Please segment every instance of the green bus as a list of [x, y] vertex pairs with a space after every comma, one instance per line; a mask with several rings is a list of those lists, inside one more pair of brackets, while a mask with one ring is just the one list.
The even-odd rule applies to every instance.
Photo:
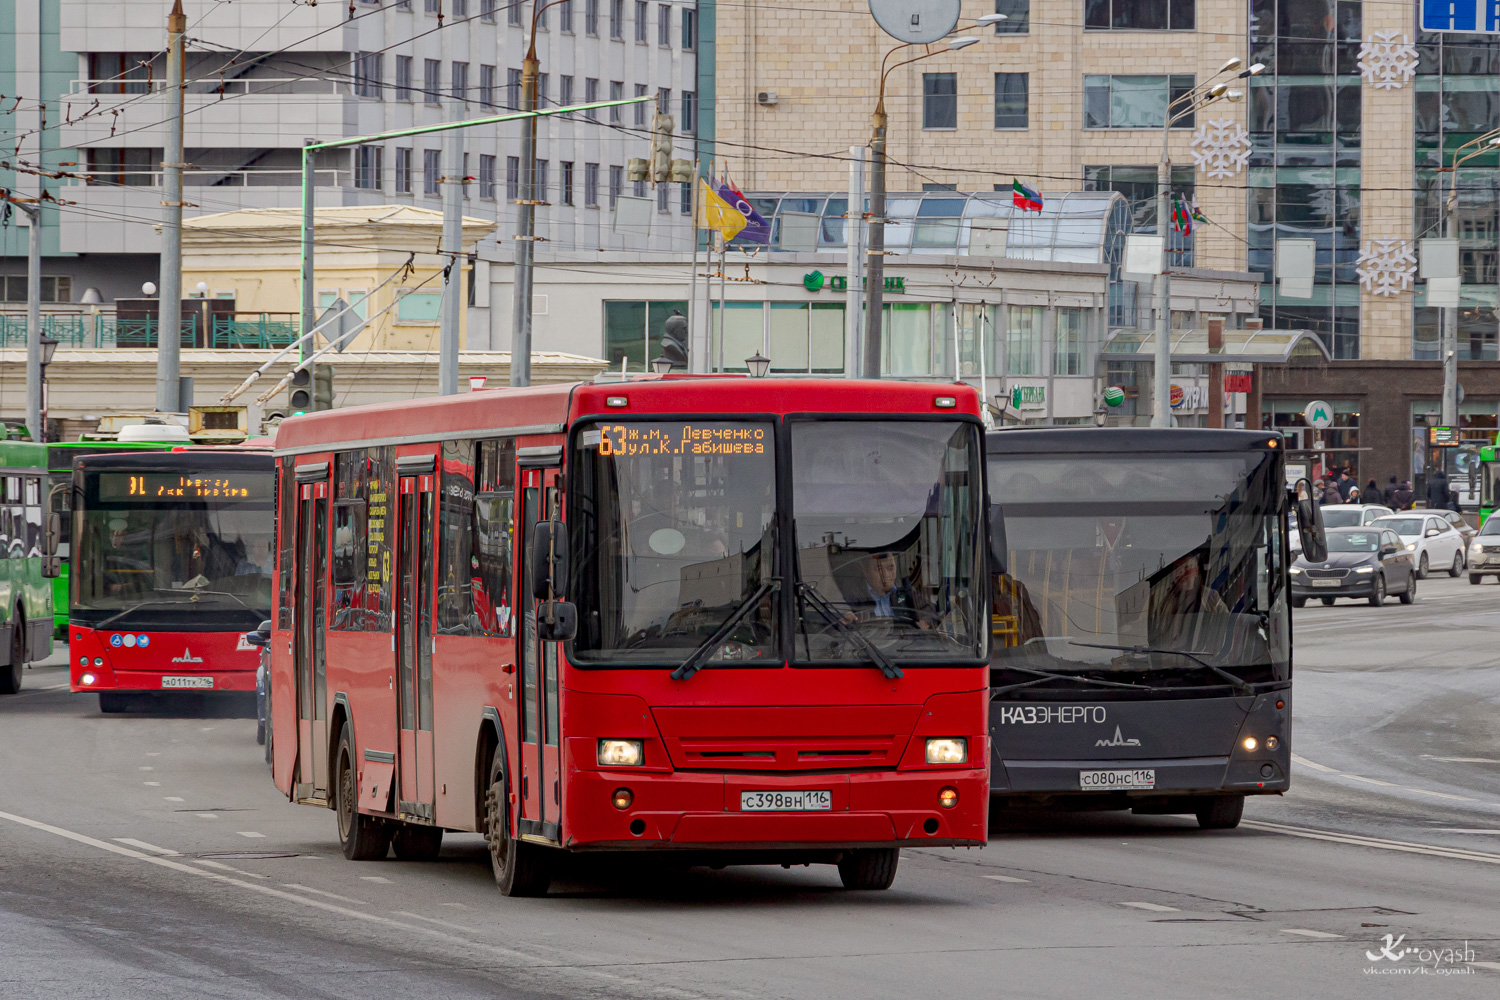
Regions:
[[1497, 496], [1500, 496], [1500, 446], [1492, 445], [1483, 445], [1478, 448], [1478, 474], [1480, 479], [1479, 496], [1479, 518], [1481, 526], [1497, 506]]
[[[0, 594], [5, 600], [0, 613], [0, 694], [15, 694], [20, 688], [25, 663], [51, 655], [54, 628], [55, 600], [52, 582], [44, 572], [44, 515], [49, 479], [47, 445], [29, 442], [0, 441], [0, 545], [4, 550], [3, 567], [0, 571]], [[65, 614], [66, 596], [61, 601]]]

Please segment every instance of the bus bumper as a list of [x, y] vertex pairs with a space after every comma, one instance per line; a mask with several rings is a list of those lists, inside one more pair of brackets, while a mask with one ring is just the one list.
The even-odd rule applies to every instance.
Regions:
[[[1165, 759], [1112, 759], [1061, 761], [1006, 760], [995, 772], [990, 793], [995, 796], [1124, 796], [1128, 799], [1168, 795], [1193, 795], [1239, 793], [1272, 793], [1285, 791], [1289, 786], [1289, 775], [1281, 763], [1268, 755], [1263, 759], [1238, 759], [1227, 757], [1212, 757]], [[1081, 775], [1087, 772], [1135, 772], [1152, 771], [1152, 787], [1090, 790], [1083, 788]]]
[[[75, 625], [69, 627], [70, 690], [74, 693], [100, 692], [255, 692], [259, 650], [249, 646], [239, 649], [239, 634], [193, 633], [131, 633], [132, 645], [126, 646], [118, 633], [97, 631]], [[147, 635], [147, 641], [141, 642], [140, 635]]]
[[[841, 774], [772, 775], [577, 771], [570, 775], [564, 825], [567, 847], [575, 849], [758, 850], [914, 846], [983, 846], [987, 839], [988, 775], [981, 769]], [[787, 812], [747, 812], [740, 809], [742, 791], [784, 791], [831, 789], [832, 808], [825, 811]], [[615, 791], [622, 788], [631, 790], [632, 804], [623, 811], [612, 806]], [[939, 804], [939, 795], [945, 788], [958, 791], [957, 802], [949, 809]]]

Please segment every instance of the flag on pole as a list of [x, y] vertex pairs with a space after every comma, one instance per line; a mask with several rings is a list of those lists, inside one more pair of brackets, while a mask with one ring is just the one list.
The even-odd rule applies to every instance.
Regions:
[[771, 226], [755, 209], [741, 191], [726, 179], [720, 183], [719, 194], [732, 208], [746, 219], [746, 224], [737, 238], [743, 243], [757, 243], [769, 246], [771, 239]]
[[695, 228], [720, 232], [726, 242], [733, 239], [745, 229], [749, 220], [704, 179], [699, 178], [701, 189], [698, 210], [698, 217], [695, 221]]
[[1174, 194], [1172, 204], [1172, 230], [1187, 237], [1192, 234], [1193, 219], [1186, 205], [1180, 196]]
[[1013, 178], [1013, 206], [1026, 211], [1034, 211], [1040, 213], [1043, 208], [1043, 199], [1039, 192], [1029, 187], [1018, 179]]
[[1200, 223], [1207, 224], [1209, 220], [1206, 217], [1201, 211], [1196, 202], [1196, 197], [1190, 203], [1190, 215], [1193, 220]]

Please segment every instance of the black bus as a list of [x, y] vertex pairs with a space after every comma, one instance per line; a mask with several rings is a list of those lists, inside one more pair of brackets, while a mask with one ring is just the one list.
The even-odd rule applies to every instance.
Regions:
[[1194, 814], [1205, 829], [1237, 826], [1246, 795], [1282, 793], [1289, 787], [1292, 674], [1288, 515], [1312, 552], [1320, 549], [1321, 525], [1315, 506], [1288, 490], [1280, 435], [1255, 431], [1063, 427], [995, 431], [986, 438], [994, 557], [991, 674], [992, 796], [999, 805], [1131, 810], [1143, 814]]

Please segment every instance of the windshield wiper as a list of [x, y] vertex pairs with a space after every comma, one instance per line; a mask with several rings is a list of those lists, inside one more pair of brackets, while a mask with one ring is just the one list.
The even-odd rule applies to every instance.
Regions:
[[1071, 645], [1094, 648], [1117, 650], [1139, 655], [1151, 654], [1172, 655], [1179, 655], [1189, 658], [1206, 670], [1223, 678], [1241, 695], [1254, 695], [1254, 689], [1249, 683], [1231, 672], [1206, 661], [1200, 654], [1184, 650], [1160, 648], [1089, 643], [1070, 641]]
[[1073, 674], [1053, 673], [1036, 669], [1007, 664], [1003, 669], [1013, 670], [1024, 673], [1035, 675], [1035, 679], [992, 689], [991, 694], [992, 700], [999, 695], [1015, 690], [1033, 686], [1048, 680], [1062, 680], [1104, 687], [1153, 690], [1157, 689], [1134, 683], [1113, 681]]
[[844, 635], [852, 639], [862, 647], [887, 678], [894, 679], [902, 678], [904, 674], [876, 645], [860, 632], [845, 622], [843, 616], [810, 583], [798, 582], [798, 593], [817, 609], [831, 625]]
[[720, 627], [691, 653], [669, 676], [676, 681], [688, 679], [701, 669], [706, 661], [725, 641], [746, 615], [768, 594], [779, 590], [781, 583], [780, 578], [773, 578], [763, 583], [756, 591], [740, 603]]
[[90, 627], [94, 629], [101, 629], [141, 608], [152, 605], [176, 605], [194, 603], [190, 600], [172, 600], [152, 599], [139, 602], [122, 610], [101, 622]]

